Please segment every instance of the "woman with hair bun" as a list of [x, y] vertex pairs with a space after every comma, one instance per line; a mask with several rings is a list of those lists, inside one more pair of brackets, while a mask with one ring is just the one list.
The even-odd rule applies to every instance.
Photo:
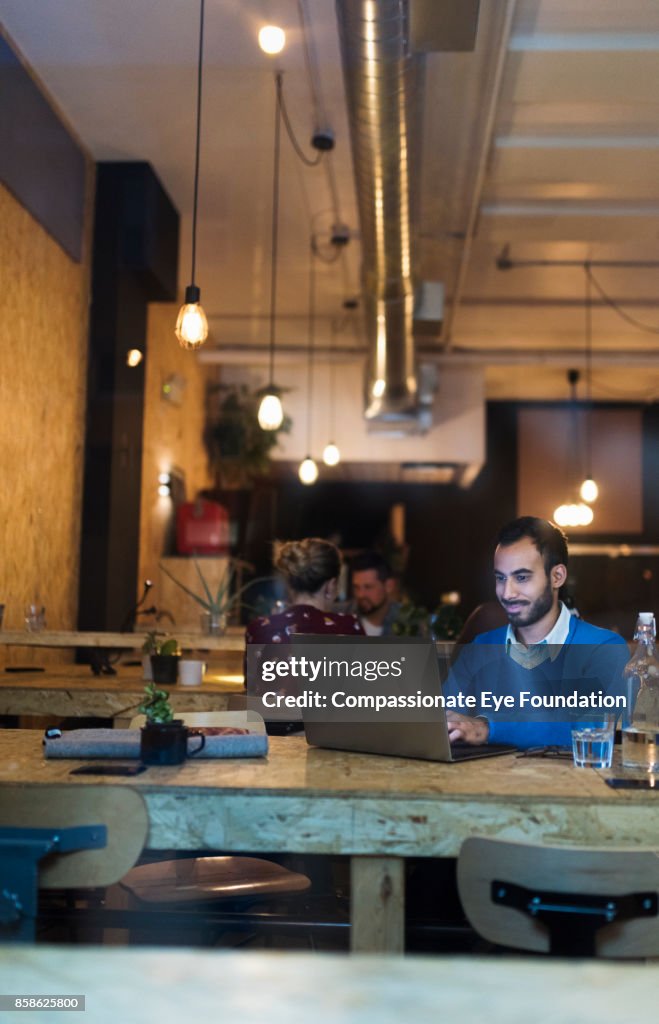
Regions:
[[358, 618], [351, 614], [334, 612], [330, 610], [336, 598], [342, 558], [337, 547], [330, 542], [319, 538], [307, 538], [300, 541], [287, 542], [282, 546], [276, 561], [276, 567], [282, 575], [288, 587], [290, 598], [290, 605], [285, 611], [255, 619], [248, 624], [246, 631], [246, 643], [271, 643], [286, 642], [292, 633], [351, 635], [365, 635]]

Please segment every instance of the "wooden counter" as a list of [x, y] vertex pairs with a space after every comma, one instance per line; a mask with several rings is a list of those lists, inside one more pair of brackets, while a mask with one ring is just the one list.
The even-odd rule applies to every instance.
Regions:
[[[179, 766], [150, 768], [136, 779], [111, 779], [112, 784], [129, 784], [144, 795], [150, 819], [148, 847], [256, 852], [351, 854], [353, 878], [353, 949], [402, 951], [403, 941], [403, 858], [410, 856], [456, 856], [464, 839], [475, 834], [533, 842], [659, 847], [659, 818], [656, 794], [651, 791], [613, 790], [604, 784], [605, 772], [574, 768], [571, 763], [507, 756], [459, 764], [440, 764], [309, 748], [302, 737], [272, 738], [268, 759], [191, 761]], [[80, 761], [43, 760], [40, 732], [6, 730], [0, 733], [0, 782], [23, 782], [39, 785], [62, 781], [77, 785], [104, 782], [103, 778], [68, 775]]]
[[[631, 1015], [650, 1020], [655, 1013], [659, 966], [494, 957], [409, 958], [230, 952], [193, 950], [95, 949], [49, 946], [24, 948], [4, 946], [0, 951], [0, 990], [5, 993], [85, 994], [86, 1012], [64, 1018], [102, 1024], [129, 1021], [133, 1024], [179, 1024], [183, 1021], [228, 1021], [240, 1024], [307, 1024], [310, 1018], [317, 1024], [436, 1024], [437, 1020], [472, 1022], [487, 1017], [488, 1024], [576, 1022], [580, 1024], [617, 1024]], [[36, 1024], [50, 1024], [60, 1016], [51, 1010], [31, 1010], [25, 1019]]]
[[[146, 683], [143, 679], [141, 667], [117, 666], [117, 675], [93, 676], [89, 666], [77, 665], [49, 666], [45, 672], [9, 672], [0, 670], [0, 715], [44, 715], [64, 717], [86, 717], [117, 718], [123, 715], [132, 717], [143, 698]], [[197, 687], [176, 685], [168, 688], [174, 712], [218, 710], [226, 710], [229, 694], [243, 693], [242, 656], [231, 654], [216, 664], [210, 665], [202, 685]]]

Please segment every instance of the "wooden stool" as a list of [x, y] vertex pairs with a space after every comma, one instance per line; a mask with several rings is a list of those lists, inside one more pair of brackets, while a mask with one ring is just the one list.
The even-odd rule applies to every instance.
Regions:
[[308, 877], [266, 860], [243, 856], [209, 856], [144, 864], [133, 868], [121, 881], [121, 885], [139, 900], [150, 903], [206, 902], [212, 900], [285, 895], [307, 891], [311, 884]]

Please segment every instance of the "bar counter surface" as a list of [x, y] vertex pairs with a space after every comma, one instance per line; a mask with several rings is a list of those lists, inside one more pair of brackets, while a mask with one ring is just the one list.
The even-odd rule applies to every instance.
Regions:
[[[583, 961], [569, 962], [497, 957], [486, 959], [459, 957], [441, 958], [347, 957], [285, 953], [149, 950], [87, 949], [46, 946], [24, 948], [0, 947], [0, 989], [6, 993], [78, 994], [86, 997], [84, 1015], [67, 1014], [65, 1020], [87, 1020], [92, 1024], [112, 1024], [124, 1020], [136, 1024], [178, 1024], [182, 1021], [233, 1021], [245, 1024], [306, 1024], [312, 1018], [316, 1024], [436, 1024], [437, 1020], [472, 1022], [487, 1016], [488, 1024], [576, 1022], [580, 1024], [616, 1024], [629, 1018], [631, 1006], [640, 1019], [651, 1019], [655, 1012], [659, 967]], [[60, 1019], [52, 1010], [29, 1010], [25, 1019], [40, 1024]]]
[[[132, 717], [143, 699], [146, 682], [142, 677], [142, 668], [117, 665], [117, 675], [93, 675], [88, 665], [48, 665], [45, 671], [0, 671], [0, 715], [46, 715], [60, 717], [92, 717], [109, 718]], [[228, 694], [243, 693], [242, 659], [227, 661], [226, 657], [219, 665], [210, 665], [201, 686], [178, 685], [167, 687], [174, 712], [197, 711], [219, 711], [227, 709]]]
[[[505, 756], [459, 764], [443, 764], [309, 748], [302, 737], [271, 737], [269, 757], [260, 759], [188, 761], [181, 766], [151, 767], [139, 777], [109, 781], [134, 787], [145, 799], [150, 820], [149, 849], [200, 849], [249, 852], [346, 854], [352, 857], [352, 943], [355, 950], [400, 951], [403, 947], [403, 860], [410, 856], [456, 856], [464, 839], [475, 834], [537, 843], [659, 847], [659, 815], [654, 791], [613, 790], [604, 783], [606, 772], [574, 768], [570, 762]], [[0, 730], [0, 783], [24, 783], [34, 785], [104, 783], [103, 777], [68, 775], [82, 761], [43, 759], [40, 733], [29, 730]]]

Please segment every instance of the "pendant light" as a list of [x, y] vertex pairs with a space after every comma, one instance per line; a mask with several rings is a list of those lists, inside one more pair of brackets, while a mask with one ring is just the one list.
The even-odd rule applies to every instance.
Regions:
[[313, 400], [313, 361], [315, 334], [315, 272], [313, 238], [310, 248], [309, 281], [308, 349], [307, 368], [307, 454], [301, 463], [298, 472], [300, 481], [307, 486], [315, 483], [318, 477], [318, 467], [311, 455], [311, 432]]
[[[569, 431], [566, 456], [568, 468], [572, 471], [568, 472], [570, 489], [574, 486], [574, 459], [579, 451], [577, 395], [577, 385], [580, 375], [577, 369], [569, 369], [567, 375], [570, 391], [572, 429]], [[573, 527], [588, 526], [593, 522], [594, 516], [592, 508], [582, 500], [576, 500], [572, 494], [567, 501], [556, 508], [553, 513], [554, 522], [561, 527]]]
[[203, 35], [204, 31], [204, 10], [205, 0], [200, 0], [200, 24], [197, 81], [196, 135], [192, 233], [191, 283], [186, 287], [184, 301], [179, 311], [175, 328], [175, 332], [181, 346], [185, 349], [196, 350], [206, 341], [208, 334], [208, 325], [206, 315], [200, 303], [200, 290], [195, 283], [196, 255], [196, 240], [200, 149], [201, 108], [202, 96]]
[[340, 451], [333, 439], [335, 435], [335, 387], [334, 345], [336, 330], [336, 325], [332, 320], [331, 331], [329, 366], [329, 433], [330, 439], [323, 452], [323, 462], [328, 466], [332, 467], [337, 465], [340, 461]]
[[259, 30], [258, 37], [259, 46], [264, 53], [271, 55], [279, 54], [283, 50], [286, 40], [286, 35], [283, 29], [278, 26], [272, 25], [265, 25]]
[[599, 488], [593, 477], [592, 470], [592, 308], [590, 266], [587, 262], [584, 266], [586, 289], [585, 307], [586, 325], [585, 329], [586, 347], [585, 355], [586, 396], [587, 411], [586, 416], [586, 476], [580, 487], [580, 497], [586, 502], [590, 504], [597, 500], [599, 493]]
[[258, 410], [258, 423], [263, 430], [276, 430], [281, 427], [284, 417], [281, 400], [274, 382], [274, 367], [276, 320], [277, 270], [278, 242], [280, 149], [281, 105], [282, 73], [278, 71], [275, 76], [276, 93], [274, 139], [273, 174], [271, 267], [271, 284], [269, 330], [270, 334], [269, 381]]

